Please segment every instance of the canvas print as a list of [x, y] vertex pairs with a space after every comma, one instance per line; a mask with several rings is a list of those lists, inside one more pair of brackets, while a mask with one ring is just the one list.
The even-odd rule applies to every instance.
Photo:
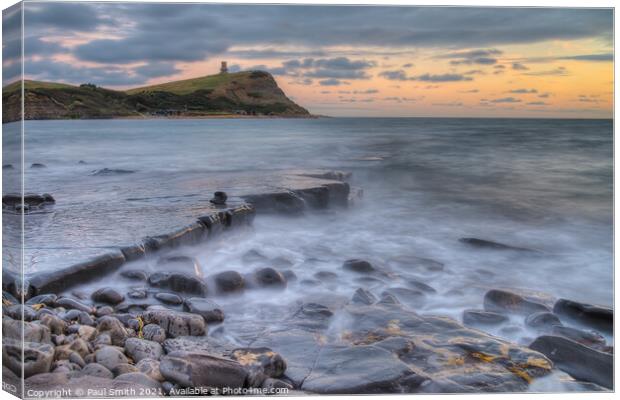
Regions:
[[2, 390], [21, 398], [77, 398], [233, 395], [275, 395], [593, 392], [614, 391], [613, 158], [613, 8], [467, 7], [307, 5], [27, 1], [3, 10], [2, 169]]

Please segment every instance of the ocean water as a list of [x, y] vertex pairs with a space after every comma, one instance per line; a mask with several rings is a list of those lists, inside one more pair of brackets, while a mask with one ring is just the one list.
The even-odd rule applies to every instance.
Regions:
[[[613, 129], [611, 120], [440, 119], [368, 119], [336, 118], [320, 119], [27, 121], [25, 125], [25, 191], [54, 194], [58, 202], [50, 211], [26, 216], [26, 254], [32, 272], [53, 269], [76, 258], [141, 237], [143, 226], [166, 231], [179, 226], [219, 188], [226, 189], [227, 179], [251, 174], [247, 187], [273, 171], [313, 168], [335, 169], [352, 172], [351, 185], [362, 188], [365, 196], [347, 209], [312, 212], [300, 218], [259, 215], [251, 231], [236, 233], [234, 238], [187, 250], [198, 257], [206, 275], [229, 269], [250, 272], [239, 256], [254, 248], [268, 256], [288, 258], [299, 280], [275, 300], [255, 293], [240, 299], [221, 299], [225, 306], [235, 310], [227, 322], [231, 332], [242, 333], [244, 324], [267, 309], [248, 306], [251, 302], [291, 302], [305, 297], [338, 296], [349, 298], [361, 282], [340, 269], [344, 259], [364, 258], [393, 272], [394, 282], [364, 283], [378, 296], [387, 286], [397, 286], [409, 278], [431, 285], [438, 293], [428, 295], [424, 304], [415, 306], [418, 312], [446, 315], [459, 319], [465, 308], [481, 308], [483, 295], [490, 288], [505, 287], [541, 291], [549, 295], [605, 305], [613, 305]], [[538, 250], [536, 255], [517, 252], [488, 251], [469, 247], [457, 241], [463, 237], [475, 237]], [[442, 272], [411, 270], [397, 262], [399, 257], [412, 255], [437, 260], [446, 266]], [[4, 133], [4, 163], [19, 164], [17, 140]], [[3, 171], [5, 193], [18, 186], [19, 168]], [[110, 176], [92, 176], [92, 171], [103, 168], [131, 170], [135, 173]], [[338, 273], [332, 281], [311, 285], [320, 270]], [[525, 342], [530, 333], [523, 329], [509, 338]], [[31, 163], [45, 163], [45, 169], [29, 169]], [[5, 132], [17, 131], [15, 124], [5, 125]], [[5, 237], [12, 232], [11, 223], [5, 223]]]

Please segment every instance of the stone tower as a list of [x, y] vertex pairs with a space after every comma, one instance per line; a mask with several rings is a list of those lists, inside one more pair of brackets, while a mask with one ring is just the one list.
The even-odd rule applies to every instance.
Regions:
[[221, 64], [220, 73], [222, 73], [223, 74], [228, 72], [227, 61], [222, 61]]

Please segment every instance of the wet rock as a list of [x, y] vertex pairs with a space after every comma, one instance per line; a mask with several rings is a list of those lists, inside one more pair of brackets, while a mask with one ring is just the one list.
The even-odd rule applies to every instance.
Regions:
[[88, 344], [85, 340], [80, 338], [73, 339], [66, 345], [56, 347], [56, 359], [68, 359], [71, 353], [75, 352], [81, 356], [81, 357], [85, 357], [91, 352]]
[[119, 364], [114, 367], [111, 372], [112, 372], [115, 377], [125, 374], [139, 372], [136, 366], [126, 363], [124, 364]]
[[28, 305], [43, 304], [49, 307], [50, 307], [54, 306], [57, 299], [57, 296], [54, 294], [41, 294], [43, 295], [38, 295], [31, 298], [24, 304]]
[[31, 307], [19, 304], [14, 304], [16, 305], [3, 306], [3, 313], [16, 320], [32, 321], [36, 318], [37, 312]]
[[72, 352], [69, 356], [68, 361], [79, 366], [81, 368], [83, 368], [86, 364], [84, 360], [80, 354], [76, 352]]
[[270, 260], [271, 267], [272, 266], [275, 268], [289, 268], [293, 266], [295, 264], [287, 258], [280, 256]]
[[111, 316], [104, 316], [98, 321], [96, 334], [99, 336], [103, 333], [107, 334], [110, 338], [112, 345], [123, 347], [125, 343], [125, 341], [129, 335], [128, 331], [124, 327], [122, 322], [115, 317]]
[[359, 346], [351, 347], [328, 345], [323, 347], [315, 364], [310, 374], [303, 382], [301, 389], [315, 393], [324, 394], [361, 394], [410, 392], [418, 387], [427, 379], [415, 374], [406, 364], [396, 358], [389, 351], [371, 346]]
[[401, 304], [399, 300], [398, 300], [396, 296], [388, 292], [382, 292], [380, 300], [376, 303], [379, 304], [383, 305], [396, 304]]
[[466, 325], [497, 325], [508, 321], [508, 317], [502, 314], [481, 310], [476, 310], [470, 309], [463, 312], [463, 323]]
[[609, 354], [594, 350], [571, 340], [557, 336], [539, 336], [530, 346], [531, 349], [538, 351], [550, 358], [554, 363], [556, 367], [566, 372], [576, 379], [595, 383], [604, 387], [611, 389], [613, 388], [613, 356]]
[[173, 255], [160, 258], [157, 262], [157, 267], [165, 267], [169, 271], [173, 272], [177, 272], [200, 278], [203, 278], [202, 268], [200, 264], [196, 258], [187, 256], [179, 255]]
[[595, 328], [607, 332], [613, 332], [613, 309], [601, 306], [578, 302], [566, 299], [560, 299], [554, 304], [553, 312], [561, 316]]
[[458, 241], [465, 244], [476, 248], [498, 250], [508, 250], [528, 252], [534, 252], [535, 250], [530, 249], [521, 247], [517, 247], [504, 244], [487, 240], [475, 238], [462, 238]]
[[297, 275], [291, 270], [284, 270], [280, 271], [285, 278], [287, 282], [293, 282], [297, 280]]
[[207, 327], [204, 320], [201, 316], [184, 312], [179, 312], [162, 308], [150, 307], [143, 315], [144, 321], [148, 324], [153, 323], [158, 325], [164, 329], [168, 337], [187, 336], [187, 335], [196, 336], [201, 336], [206, 334]]
[[208, 387], [221, 389], [226, 388], [243, 388], [248, 374], [245, 368], [236, 361], [212, 356], [206, 353], [175, 351], [163, 357], [160, 362], [160, 371], [166, 379], [182, 387]]
[[13, 165], [11, 164], [3, 164], [2, 169], [5, 170], [10, 170], [14, 169]]
[[254, 281], [261, 287], [276, 288], [282, 288], [286, 287], [286, 280], [282, 274], [278, 271], [272, 268], [268, 267], [260, 269], [253, 274]]
[[100, 364], [96, 363], [88, 363], [83, 369], [82, 367], [81, 373], [85, 375], [93, 376], [97, 377], [110, 379], [114, 378], [114, 374], [107, 368]]
[[[284, 381], [279, 379], [268, 378], [263, 381], [261, 387], [267, 390], [269, 394], [288, 393], [285, 391], [290, 391], [294, 388], [292, 385]], [[277, 390], [282, 390], [286, 390], [283, 392], [277, 392]]]
[[146, 340], [135, 338], [130, 338], [126, 340], [125, 347], [125, 353], [130, 357], [136, 362], [140, 361], [147, 358], [158, 359], [162, 356], [163, 350], [160, 344], [154, 341]]
[[283, 376], [286, 369], [286, 362], [279, 354], [274, 352], [268, 348], [246, 348], [244, 349], [237, 349], [232, 352], [232, 358], [237, 361], [242, 365], [250, 369], [255, 369], [269, 377], [274, 378], [279, 378]]
[[91, 297], [93, 301], [115, 305], [120, 303], [124, 300], [124, 296], [112, 288], [108, 287], [103, 288], [99, 289], [93, 293]]
[[346, 270], [358, 273], [370, 273], [375, 271], [375, 269], [368, 261], [357, 259], [349, 259], [344, 262], [342, 267]]
[[158, 393], [161, 388], [161, 384], [157, 381], [140, 372], [130, 372], [118, 376], [114, 379], [113, 384], [113, 388], [133, 388], [138, 387], [150, 389], [144, 393]]
[[105, 346], [109, 346], [112, 345], [112, 340], [110, 335], [108, 332], [104, 332], [106, 333], [99, 334], [94, 338], [93, 344], [97, 350], [98, 349], [101, 348]]
[[157, 324], [148, 324], [143, 327], [142, 331], [144, 339], [156, 342], [162, 344], [166, 339], [166, 331]]
[[114, 313], [114, 309], [112, 307], [108, 306], [101, 306], [96, 309], [95, 314], [96, 317], [101, 317], [112, 314]]
[[87, 341], [90, 341], [95, 338], [97, 330], [94, 327], [83, 325], [78, 328], [78, 329], [77, 333], [79, 337]]
[[178, 305], [183, 303], [183, 299], [179, 296], [173, 293], [169, 293], [161, 292], [155, 295], [155, 298], [165, 304]]
[[44, 164], [40, 163], [32, 163], [30, 167], [30, 168], [35, 169], [46, 168], [46, 166]]
[[338, 278], [337, 274], [330, 271], [318, 271], [320, 272], [316, 272], [313, 276], [317, 279], [323, 281], [332, 281]]
[[416, 271], [423, 272], [428, 272], [432, 273], [439, 272], [444, 270], [444, 264], [438, 261], [432, 259], [414, 256], [412, 255], [402, 255], [390, 259], [390, 264], [403, 269]]
[[409, 285], [410, 285], [416, 289], [428, 294], [432, 294], [437, 293], [436, 289], [425, 283], [417, 280], [410, 280], [408, 281]]
[[527, 299], [519, 294], [504, 290], [492, 289], [485, 294], [483, 302], [485, 310], [500, 313], [512, 313], [524, 315], [528, 315], [537, 312], [547, 312], [551, 311], [548, 307], [540, 303]]
[[401, 287], [394, 287], [386, 289], [383, 293], [382, 291], [382, 296], [387, 295], [391, 295], [396, 297], [400, 302], [405, 303], [416, 306], [419, 306], [423, 304], [425, 300], [425, 295], [422, 291]]
[[252, 249], [243, 254], [242, 259], [243, 262], [247, 264], [251, 264], [255, 263], [264, 262], [268, 261], [268, 257], [259, 252], [259, 251]]
[[245, 286], [245, 280], [242, 275], [235, 271], [225, 271], [212, 276], [215, 283], [218, 293], [226, 293], [238, 291], [242, 290]]
[[136, 365], [137, 370], [142, 373], [157, 381], [161, 382], [166, 381], [160, 371], [160, 362], [157, 360], [149, 358], [141, 359]]
[[202, 296], [206, 296], [207, 292], [207, 285], [199, 278], [187, 274], [179, 273], [158, 272], [153, 274], [149, 277], [148, 281], [151, 286], [165, 289], [169, 289], [175, 292], [182, 293], [193, 294]]
[[355, 303], [369, 305], [375, 303], [377, 300], [376, 296], [374, 296], [371, 292], [367, 290], [362, 288], [358, 288], [355, 292], [352, 298], [352, 302]]
[[147, 293], [146, 289], [133, 289], [127, 293], [127, 297], [128, 297], [132, 299], [143, 299], [147, 298]]
[[112, 346], [104, 346], [95, 352], [95, 357], [96, 363], [100, 364], [105, 367], [109, 370], [113, 370], [116, 366], [120, 364], [124, 364], [128, 363], [128, 361], [124, 354], [117, 348]]
[[574, 341], [588, 347], [601, 351], [605, 348], [606, 342], [605, 338], [600, 333], [593, 331], [587, 331], [575, 328], [564, 326], [556, 326], [558, 325], [552, 327], [551, 334], [557, 336], [561, 336]]
[[2, 321], [2, 328], [3, 338], [8, 338], [21, 341], [22, 339], [27, 342], [51, 343], [51, 334], [49, 328], [43, 325], [32, 322], [25, 322], [4, 317]]
[[75, 299], [67, 297], [62, 297], [56, 300], [55, 307], [62, 307], [66, 309], [74, 309], [88, 313], [92, 313], [94, 311], [92, 307], [85, 304]]
[[228, 197], [226, 193], [222, 191], [216, 191], [213, 196], [210, 200], [211, 203], [217, 205], [225, 205]]
[[148, 274], [144, 271], [136, 269], [132, 269], [128, 270], [120, 271], [120, 275], [124, 278], [131, 280], [138, 281], [147, 281], [148, 277]]
[[291, 215], [301, 215], [305, 209], [305, 201], [300, 196], [293, 192], [287, 191], [282, 192], [266, 193], [255, 195], [249, 195], [241, 197], [246, 201], [251, 204], [258, 212]]
[[549, 312], [537, 312], [527, 316], [525, 322], [528, 326], [542, 330], [551, 330], [555, 326], [559, 326], [563, 324], [558, 317], [554, 314]]
[[53, 345], [47, 343], [25, 342], [4, 337], [3, 340], [3, 356], [2, 354], [3, 365], [7, 367], [17, 375], [22, 376], [22, 367], [24, 379], [34, 375], [49, 372], [54, 358], [54, 349]]
[[214, 302], [208, 299], [200, 298], [193, 297], [185, 300], [184, 306], [185, 310], [193, 314], [197, 314], [202, 316], [207, 323], [214, 323], [223, 322], [224, 318], [224, 314], [220, 306]]
[[91, 175], [96, 176], [103, 176], [118, 175], [122, 175], [134, 173], [135, 171], [132, 170], [118, 169], [102, 168], [104, 169], [100, 169], [92, 171]]

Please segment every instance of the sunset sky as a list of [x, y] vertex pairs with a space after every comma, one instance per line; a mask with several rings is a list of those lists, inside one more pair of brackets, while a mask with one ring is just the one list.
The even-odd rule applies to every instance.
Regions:
[[[221, 60], [226, 60], [233, 70], [259, 69], [271, 72], [279, 84], [290, 97], [313, 113], [335, 116], [421, 116], [611, 118], [613, 111], [613, 14], [611, 9], [471, 8], [330, 6], [234, 6], [189, 4], [25, 3], [25, 78], [76, 84], [90, 82], [107, 87], [120, 89], [217, 73]], [[3, 14], [3, 85], [19, 77], [19, 13], [12, 9]]]

